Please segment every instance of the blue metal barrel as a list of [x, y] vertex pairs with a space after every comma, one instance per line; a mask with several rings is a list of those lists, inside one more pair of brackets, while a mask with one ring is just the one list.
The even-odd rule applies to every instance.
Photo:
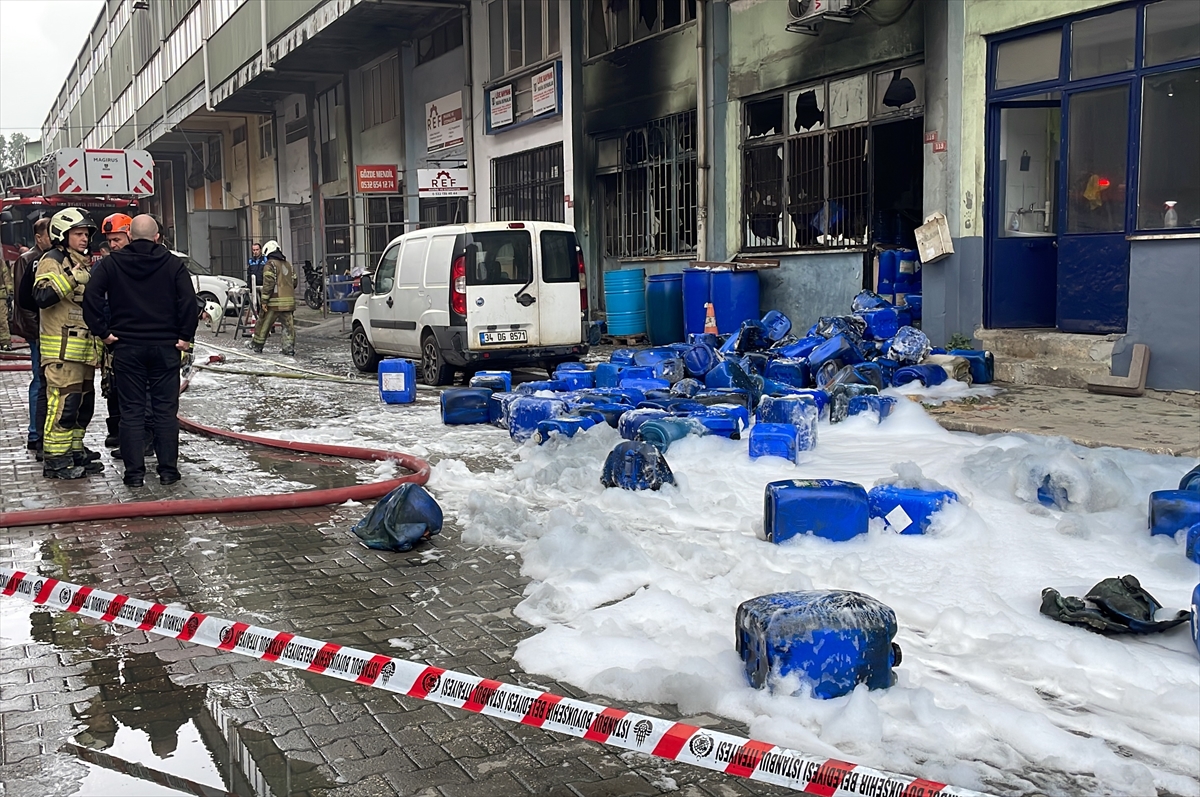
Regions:
[[608, 334], [617, 336], [636, 335], [646, 332], [645, 294], [644, 290], [645, 269], [638, 268], [609, 271], [604, 272], [604, 283]]

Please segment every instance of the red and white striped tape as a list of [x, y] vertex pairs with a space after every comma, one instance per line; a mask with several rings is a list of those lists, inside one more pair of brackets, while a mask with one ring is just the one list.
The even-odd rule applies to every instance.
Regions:
[[344, 680], [666, 759], [826, 797], [967, 797], [980, 794], [933, 781], [890, 774], [838, 760], [814, 758], [770, 744], [452, 671], [190, 611], [0, 567], [0, 594], [43, 606]]

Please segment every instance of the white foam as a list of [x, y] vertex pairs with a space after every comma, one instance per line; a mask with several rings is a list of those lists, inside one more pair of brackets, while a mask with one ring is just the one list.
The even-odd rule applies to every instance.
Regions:
[[[1183, 630], [1149, 637], [1107, 638], [1049, 620], [1037, 612], [1043, 586], [1079, 596], [1100, 579], [1132, 572], [1166, 607], [1184, 607], [1197, 581], [1196, 567], [1183, 556], [1182, 541], [1148, 536], [1145, 507], [1150, 490], [1171, 488], [1196, 461], [1126, 451], [1082, 449], [1065, 441], [1017, 435], [983, 437], [945, 432], [913, 401], [903, 400], [882, 424], [862, 416], [820, 428], [818, 447], [795, 464], [775, 458], [749, 459], [746, 441], [689, 437], [672, 445], [666, 456], [678, 483], [654, 493], [603, 489], [599, 482], [604, 457], [621, 438], [605, 425], [545, 444], [515, 445], [502, 429], [441, 426], [435, 397], [422, 396], [415, 405], [388, 408], [373, 400], [339, 394], [340, 410], [288, 435], [296, 439], [396, 447], [436, 460], [429, 486], [467, 545], [487, 545], [517, 553], [530, 583], [516, 614], [537, 627], [514, 651], [524, 672], [569, 683], [620, 705], [630, 700], [676, 704], [684, 714], [711, 713], [744, 722], [757, 739], [995, 793], [1200, 795], [1195, 763], [1200, 757], [1200, 668], [1192, 641]], [[825, 588], [863, 591], [895, 610], [904, 657], [895, 687], [825, 701], [752, 689], [734, 649], [734, 614], [740, 601], [776, 591]], [[777, 547], [760, 540], [764, 485], [780, 478], [834, 478], [870, 485], [907, 474], [946, 486], [964, 499], [937, 513], [925, 535], [897, 535], [873, 520], [869, 533], [843, 543], [802, 536]], [[1074, 512], [1037, 505], [1034, 472], [1042, 469], [1066, 486]], [[304, 393], [332, 395], [314, 382]]]

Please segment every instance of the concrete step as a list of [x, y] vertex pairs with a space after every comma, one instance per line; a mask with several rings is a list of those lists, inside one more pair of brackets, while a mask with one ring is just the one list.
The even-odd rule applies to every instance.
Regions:
[[995, 380], [1022, 385], [1036, 385], [1067, 388], [1086, 389], [1088, 381], [1097, 377], [1110, 375], [1110, 364], [1099, 362], [1086, 362], [1056, 358], [1009, 358], [995, 355]]
[[989, 329], [977, 328], [974, 333], [976, 338], [982, 342], [984, 349], [991, 351], [997, 359], [1038, 359], [1047, 358], [1055, 360], [1110, 364], [1115, 342], [1124, 336], [1119, 334], [1101, 335], [1074, 334], [1042, 329], [1019, 330], [1015, 329]]

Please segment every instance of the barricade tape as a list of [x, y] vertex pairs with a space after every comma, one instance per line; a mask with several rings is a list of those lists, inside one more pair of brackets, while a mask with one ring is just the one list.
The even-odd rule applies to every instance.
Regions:
[[661, 758], [825, 797], [980, 797], [979, 793], [923, 779], [894, 775], [839, 760], [812, 758], [799, 752], [758, 741], [444, 669], [194, 612], [6, 568], [0, 568], [1, 594], [38, 605], [347, 681]]

